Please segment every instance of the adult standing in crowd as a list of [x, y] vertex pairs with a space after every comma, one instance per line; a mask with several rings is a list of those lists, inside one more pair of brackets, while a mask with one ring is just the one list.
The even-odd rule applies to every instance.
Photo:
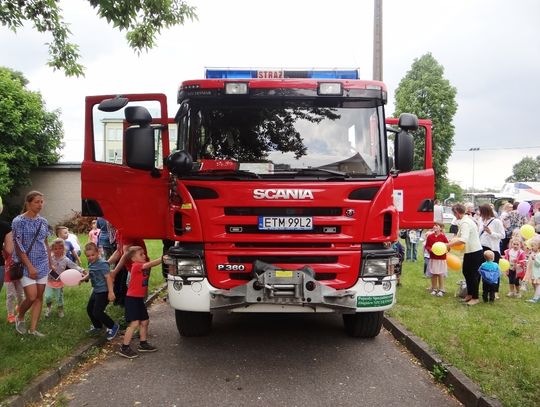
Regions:
[[469, 305], [475, 305], [479, 303], [479, 291], [480, 275], [478, 271], [480, 266], [484, 260], [482, 248], [479, 237], [479, 232], [477, 224], [466, 212], [465, 206], [461, 204], [456, 204], [452, 206], [452, 211], [458, 222], [458, 231], [454, 239], [447, 243], [448, 248], [465, 243], [465, 251], [462, 268], [467, 286], [467, 295], [463, 300]]
[[107, 261], [116, 249], [115, 244], [111, 242], [111, 233], [113, 233], [111, 226], [107, 220], [101, 217], [97, 217], [97, 227], [100, 231], [97, 244], [99, 251], [100, 255]]
[[499, 218], [503, 224], [505, 231], [505, 236], [501, 242], [501, 248], [500, 250], [503, 254], [509, 246], [509, 241], [511, 240], [511, 236], [512, 232], [510, 228], [510, 222], [509, 218], [510, 214], [513, 209], [513, 203], [507, 202], [502, 206], [501, 213]]
[[[4, 284], [5, 266], [5, 260], [3, 255], [4, 250], [9, 256], [13, 251], [13, 244], [11, 228], [10, 223], [0, 220], [0, 293]], [[2, 199], [0, 196], [0, 215], [3, 211], [3, 206]]]
[[[484, 204], [479, 207], [480, 214], [479, 225], [479, 236], [483, 251], [490, 250], [494, 253], [494, 262], [498, 263], [501, 257], [500, 248], [502, 239], [505, 238], [505, 230], [501, 220], [496, 217], [495, 216], [494, 210], [490, 204]], [[500, 284], [500, 278], [495, 287], [495, 298], [498, 299], [498, 295]]]
[[[47, 220], [39, 215], [44, 205], [44, 195], [37, 191], [31, 191], [26, 195], [22, 214], [17, 216], [12, 223], [14, 246], [13, 261], [23, 263], [23, 276], [21, 280], [25, 295], [25, 299], [20, 305], [18, 314], [16, 318], [16, 331], [21, 334], [27, 333], [42, 338], [45, 335], [36, 330], [41, 313], [44, 292], [48, 278], [48, 274], [52, 267], [50, 251], [47, 241], [49, 229]], [[27, 310], [31, 311], [30, 329], [26, 331], [25, 316]]]

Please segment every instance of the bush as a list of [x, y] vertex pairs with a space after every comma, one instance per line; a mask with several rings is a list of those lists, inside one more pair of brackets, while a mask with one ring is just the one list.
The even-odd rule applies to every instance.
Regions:
[[95, 217], [86, 217], [81, 215], [81, 212], [72, 210], [72, 214], [69, 216], [61, 220], [56, 226], [61, 225], [65, 226], [72, 232], [78, 234], [88, 233], [91, 229], [91, 225], [92, 221], [96, 219]]

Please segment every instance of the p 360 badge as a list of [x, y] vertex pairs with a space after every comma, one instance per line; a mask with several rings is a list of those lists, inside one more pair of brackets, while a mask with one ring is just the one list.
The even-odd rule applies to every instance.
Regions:
[[246, 268], [245, 265], [241, 264], [217, 264], [216, 267], [218, 271], [245, 271]]

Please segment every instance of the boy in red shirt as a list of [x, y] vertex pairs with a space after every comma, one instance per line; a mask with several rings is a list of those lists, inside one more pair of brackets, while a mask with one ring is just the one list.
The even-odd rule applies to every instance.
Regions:
[[125, 320], [129, 325], [126, 330], [123, 339], [123, 343], [117, 354], [123, 357], [131, 359], [138, 357], [138, 353], [133, 350], [130, 345], [135, 329], [139, 328], [140, 342], [137, 350], [140, 352], [153, 352], [158, 350], [147, 342], [149, 318], [145, 303], [148, 287], [148, 282], [150, 275], [151, 268], [162, 263], [162, 258], [154, 260], [148, 262], [144, 250], [141, 246], [131, 246], [127, 253], [127, 258], [132, 261], [129, 284], [125, 300]]

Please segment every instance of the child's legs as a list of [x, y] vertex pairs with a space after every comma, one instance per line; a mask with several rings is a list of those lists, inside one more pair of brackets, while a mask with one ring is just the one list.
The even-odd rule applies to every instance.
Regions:
[[[130, 322], [128, 327], [126, 328], [123, 339], [123, 345], [128, 346], [130, 345], [134, 332], [139, 325], [140, 321], [136, 320]], [[142, 341], [142, 333], [141, 329], [139, 333]]]
[[533, 284], [533, 286], [535, 289], [534, 297], [537, 298], [539, 298], [540, 296], [540, 284]]
[[13, 315], [15, 314], [15, 310], [17, 294], [15, 284], [12, 282], [7, 282], [5, 283], [6, 287], [6, 306], [8, 315]]
[[486, 281], [482, 279], [482, 298], [484, 302], [487, 302], [489, 298], [489, 285]]
[[89, 317], [91, 321], [93, 326], [98, 329], [102, 328], [102, 324], [98, 319], [94, 317], [95, 294], [96, 293], [92, 293], [87, 304], [87, 314]]
[[142, 321], [140, 321], [140, 327], [139, 331], [140, 341], [142, 342], [147, 341], [147, 337], [149, 324], [149, 319]]
[[443, 291], [445, 290], [444, 279], [445, 278], [443, 274], [441, 274], [437, 275], [437, 277], [439, 290]]
[[54, 291], [55, 289], [49, 286], [46, 286], [44, 296], [45, 302], [48, 308], [52, 307], [53, 297], [55, 297], [55, 293]]
[[436, 275], [432, 275], [431, 278], [431, 287], [434, 291], [435, 290], [438, 288], [438, 276]]
[[110, 329], [114, 326], [114, 321], [104, 312], [108, 304], [108, 293], [106, 292], [104, 293], [95, 293], [94, 304], [92, 312], [95, 319], [97, 320], [103, 325]]
[[417, 243], [411, 243], [412, 256], [412, 260], [416, 261], [417, 259]]
[[489, 296], [489, 300], [490, 302], [494, 302], [495, 298], [495, 295], [498, 290], [498, 288], [499, 284], [489, 284], [488, 289]]
[[59, 309], [63, 309], [64, 305], [64, 298], [63, 287], [56, 289], [56, 294], [57, 306]]

